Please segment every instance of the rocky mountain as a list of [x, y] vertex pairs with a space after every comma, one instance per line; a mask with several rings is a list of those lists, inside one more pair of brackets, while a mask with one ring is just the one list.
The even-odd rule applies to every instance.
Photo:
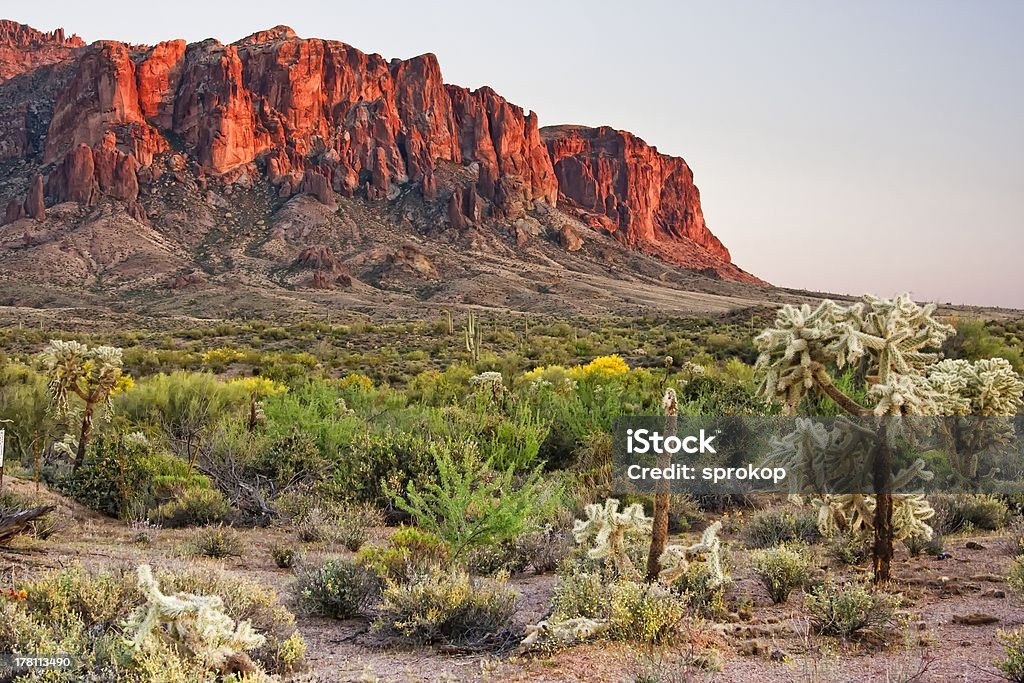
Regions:
[[575, 283], [565, 292], [574, 300], [586, 278], [614, 281], [656, 277], [660, 287], [714, 290], [712, 283], [765, 284], [732, 263], [728, 251], [706, 226], [692, 172], [684, 160], [662, 154], [629, 132], [577, 126], [539, 127], [537, 115], [511, 103], [488, 87], [472, 90], [444, 83], [435, 55], [388, 61], [336, 41], [300, 38], [285, 26], [259, 32], [235, 43], [169, 41], [150, 47], [103, 40], [89, 45], [60, 31], [43, 33], [14, 22], [0, 20], [0, 265], [9, 290], [24, 296], [26, 283], [101, 296], [167, 298], [182, 290], [205, 290], [205, 294], [251, 291], [271, 300], [304, 291], [333, 291], [366, 304], [389, 294], [416, 299], [524, 307], [550, 280]]

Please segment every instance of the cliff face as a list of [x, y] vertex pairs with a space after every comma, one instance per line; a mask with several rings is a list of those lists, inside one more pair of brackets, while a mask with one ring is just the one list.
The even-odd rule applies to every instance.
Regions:
[[631, 133], [606, 127], [557, 126], [544, 128], [541, 132], [552, 159], [561, 197], [581, 214], [594, 227], [606, 230], [628, 245], [639, 245], [683, 239], [692, 241], [719, 259], [730, 262], [730, 253], [706, 226], [692, 172], [683, 159], [662, 154]]
[[[45, 203], [72, 201], [91, 207], [106, 196], [126, 203], [128, 214], [145, 219], [146, 211], [139, 193], [168, 171], [178, 177], [183, 170], [226, 186], [242, 178], [265, 177], [281, 199], [305, 192], [333, 209], [338, 197], [354, 197], [386, 207], [409, 188], [444, 207], [448, 224], [460, 230], [487, 221], [508, 225], [532, 212], [561, 204], [626, 245], [721, 278], [757, 281], [731, 264], [728, 251], [706, 227], [690, 170], [682, 159], [662, 155], [631, 134], [606, 128], [559, 127], [539, 130], [537, 118], [486, 87], [473, 91], [444, 83], [435, 55], [388, 61], [336, 41], [298, 38], [288, 27], [275, 27], [226, 46], [214, 40], [188, 45], [179, 39], [144, 48], [105, 40], [85, 47], [77, 37], [65, 38], [61, 30], [47, 35], [12, 22], [0, 22], [0, 80], [53, 64], [45, 78], [48, 88], [29, 95], [0, 89], [0, 160], [18, 158], [34, 163], [45, 180]], [[42, 214], [40, 181], [33, 176], [23, 195], [10, 201], [5, 219]], [[40, 97], [43, 91], [54, 93], [52, 102]], [[15, 103], [3, 109], [4, 94]], [[439, 171], [448, 180], [439, 188]]]

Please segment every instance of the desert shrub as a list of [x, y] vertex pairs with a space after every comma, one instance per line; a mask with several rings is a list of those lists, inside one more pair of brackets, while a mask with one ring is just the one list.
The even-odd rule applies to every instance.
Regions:
[[640, 643], [659, 643], [668, 641], [676, 635], [688, 611], [688, 604], [676, 594], [657, 583], [646, 584], [629, 581], [618, 581], [611, 587], [609, 599], [609, 636], [616, 639]]
[[495, 471], [489, 462], [481, 461], [471, 441], [460, 444], [433, 444], [431, 448], [438, 474], [437, 480], [418, 486], [410, 481], [404, 495], [396, 498], [397, 506], [412, 516], [419, 526], [436, 534], [448, 543], [456, 557], [476, 546], [501, 543], [513, 539], [525, 531], [533, 519], [544, 514], [545, 508], [552, 510], [557, 499], [544, 485], [539, 468], [524, 476], [517, 476], [513, 469]]
[[206, 525], [223, 521], [229, 516], [230, 508], [225, 496], [217, 489], [193, 488], [184, 491], [174, 499], [161, 505], [150, 512], [149, 519], [154, 523], [173, 528]]
[[803, 587], [809, 577], [810, 567], [807, 547], [798, 545], [784, 545], [773, 548], [755, 551], [752, 556], [752, 568], [755, 575], [765, 588], [773, 602], [777, 604], [785, 602], [792, 590]]
[[451, 558], [451, 550], [445, 541], [433, 533], [411, 526], [402, 526], [392, 534], [386, 546], [368, 546], [361, 549], [356, 559], [357, 563], [371, 570], [380, 577], [400, 580], [415, 574], [422, 573], [435, 566], [446, 566]]
[[[76, 663], [72, 669], [48, 672], [46, 681], [118, 680], [157, 683], [209, 680], [204, 664], [180, 650], [151, 643], [138, 652], [131, 651], [124, 638], [120, 624], [145, 601], [137, 588], [135, 574], [121, 570], [90, 572], [78, 565], [62, 570], [45, 572], [14, 586], [27, 597], [16, 601], [0, 599], [0, 639], [12, 652], [42, 656], [69, 653]], [[305, 646], [295, 627], [294, 616], [282, 606], [274, 592], [257, 583], [210, 571], [190, 570], [176, 573], [162, 573], [159, 578], [164, 593], [183, 592], [204, 595], [217, 595], [224, 601], [225, 613], [236, 621], [249, 620], [256, 631], [266, 636], [265, 644], [250, 654], [264, 669], [273, 673], [287, 673], [301, 665]]]
[[205, 527], [197, 530], [186, 545], [186, 553], [193, 555], [197, 555], [215, 559], [223, 559], [231, 557], [241, 557], [245, 548], [245, 543], [240, 535], [232, 528], [220, 525]]
[[869, 540], [864, 535], [854, 532], [846, 531], [834, 534], [829, 539], [826, 549], [828, 556], [842, 565], [857, 565], [863, 562], [868, 556], [870, 552]]
[[420, 487], [433, 480], [436, 475], [432, 449], [436, 447], [432, 439], [421, 433], [391, 430], [380, 433], [358, 431], [349, 442], [340, 448], [340, 460], [328, 479], [319, 486], [324, 495], [338, 499], [348, 498], [355, 502], [368, 504], [382, 510], [391, 507], [395, 491], [406, 482]]
[[298, 484], [315, 482], [321, 478], [327, 464], [315, 439], [309, 434], [294, 427], [291, 432], [278, 438], [257, 453], [250, 464], [253, 474], [265, 477], [279, 490]]
[[271, 548], [271, 556], [278, 568], [287, 569], [292, 567], [294, 563], [296, 554], [295, 549], [289, 546], [276, 545]]
[[761, 512], [751, 518], [742, 529], [742, 537], [747, 548], [769, 548], [791, 542], [813, 543], [820, 540], [821, 536], [818, 530], [815, 515], [808, 511], [797, 512], [791, 509], [774, 509]]
[[111, 516], [122, 518], [133, 512], [146, 507], [149, 479], [141, 461], [141, 453], [121, 438], [102, 436], [93, 442], [89, 455], [77, 471], [60, 484], [60, 488], [71, 497], [90, 508]]
[[969, 532], [977, 529], [990, 531], [1003, 528], [1010, 519], [1009, 509], [1005, 501], [995, 496], [986, 494], [966, 494], [956, 495], [936, 496], [932, 502], [936, 510], [936, 522], [932, 525], [947, 533], [960, 531]]
[[1024, 594], [1024, 555], [1014, 560], [1008, 573], [1007, 584], [1011, 589], [1019, 593]]
[[827, 581], [811, 591], [805, 598], [805, 605], [811, 616], [813, 625], [819, 633], [846, 638], [869, 631], [883, 629], [891, 625], [895, 617], [897, 602], [892, 596], [879, 592], [872, 592], [870, 588], [858, 583], [839, 584], [831, 581]]
[[596, 619], [605, 618], [609, 609], [608, 586], [603, 578], [597, 573], [582, 571], [570, 571], [562, 573], [552, 595], [552, 612], [560, 618], [570, 619], [581, 617]]
[[542, 529], [527, 532], [521, 535], [514, 541], [515, 553], [521, 560], [523, 567], [531, 567], [535, 573], [540, 574], [548, 573], [555, 570], [564, 559], [570, 555], [575, 545], [570, 530], [556, 528], [549, 525]]
[[1007, 525], [1005, 538], [1003, 544], [1004, 549], [1010, 556], [1015, 557], [1024, 555], [1024, 517], [1013, 517], [1013, 520]]
[[384, 522], [383, 516], [380, 511], [365, 504], [360, 504], [341, 509], [336, 514], [336, 541], [354, 553], [362, 547], [376, 527], [383, 526]]
[[1005, 657], [997, 663], [999, 667], [1010, 681], [1017, 683], [1024, 683], [1024, 628], [1018, 628], [1010, 631], [1002, 630], [997, 630], [997, 639], [1004, 646]]
[[349, 550], [354, 552], [359, 550], [369, 537], [373, 529], [384, 524], [383, 515], [376, 509], [364, 504], [346, 505], [321, 504], [299, 514], [296, 525], [296, 531], [301, 542], [324, 542], [339, 543]]
[[694, 613], [705, 618], [712, 619], [720, 617], [725, 613], [725, 591], [729, 580], [727, 576], [725, 581], [720, 582], [706, 562], [691, 563], [683, 575], [675, 583], [673, 587], [677, 590], [684, 601]]
[[453, 645], [484, 645], [505, 646], [513, 641], [512, 622], [516, 595], [506, 587], [503, 579], [484, 579], [474, 578], [460, 568], [436, 569], [406, 581], [388, 581], [383, 591], [379, 617], [375, 624], [376, 630], [416, 643], [445, 643]]
[[380, 590], [379, 582], [370, 571], [352, 561], [341, 558], [319, 558], [304, 562], [296, 568], [297, 586], [300, 607], [307, 613], [339, 619], [346, 619], [359, 615], [372, 604]]

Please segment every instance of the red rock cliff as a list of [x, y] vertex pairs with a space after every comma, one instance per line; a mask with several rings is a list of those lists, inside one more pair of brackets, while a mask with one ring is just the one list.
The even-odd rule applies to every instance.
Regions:
[[632, 245], [657, 242], [669, 242], [683, 238], [690, 240], [724, 261], [730, 261], [730, 253], [706, 226], [692, 172], [683, 159], [662, 154], [631, 133], [606, 127], [556, 126], [541, 130], [553, 162], [561, 199], [574, 207], [596, 227], [603, 228], [625, 243]]
[[[724, 278], [754, 280], [729, 263], [729, 252], [706, 227], [690, 169], [682, 159], [666, 156], [627, 132], [571, 126], [539, 129], [537, 116], [507, 101], [487, 86], [474, 91], [444, 83], [434, 54], [390, 62], [337, 41], [300, 38], [281, 25], [226, 46], [213, 39], [189, 45], [179, 40], [148, 47], [103, 40], [86, 47], [59, 31], [47, 35], [13, 22], [0, 22], [0, 80], [4, 75], [4, 49], [16, 57], [22, 71], [39, 64], [60, 63], [49, 81], [53, 96], [48, 102], [34, 93], [6, 117], [0, 107], [0, 158], [18, 156], [34, 161], [47, 176], [44, 195], [52, 203], [73, 200], [90, 206], [105, 196], [128, 202], [133, 215], [142, 215], [139, 189], [160, 174], [153, 161], [173, 148], [186, 152], [196, 173], [231, 180], [261, 171], [283, 196], [306, 192], [333, 208], [337, 194], [379, 202], [396, 198], [404, 185], [413, 184], [428, 201], [445, 202], [450, 224], [460, 229], [487, 219], [510, 222], [540, 202], [573, 208], [587, 221], [626, 243], [683, 266], [708, 270]], [[38, 180], [12, 203], [6, 218], [22, 215], [44, 216]], [[445, 173], [449, 181], [441, 197], [434, 173], [443, 163], [475, 169], [475, 175]]]

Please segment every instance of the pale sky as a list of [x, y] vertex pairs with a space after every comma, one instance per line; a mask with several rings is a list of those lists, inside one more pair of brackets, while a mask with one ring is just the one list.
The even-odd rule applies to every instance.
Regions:
[[918, 0], [849, 2], [829, 0], [627, 2], [528, 0], [507, 3], [308, 0], [293, 2], [182, 0], [165, 3], [111, 0], [52, 1], [9, 5], [0, 15], [47, 30], [62, 26], [89, 41], [106, 38], [146, 44], [171, 38], [235, 40], [258, 30], [286, 23], [303, 36], [336, 39], [389, 58], [435, 52], [447, 82], [473, 87], [488, 85], [513, 102], [538, 113], [541, 125], [572, 123], [612, 126], [632, 131], [663, 152], [683, 156], [694, 171], [708, 225], [731, 250], [735, 263], [777, 285], [836, 292], [891, 294], [909, 290], [918, 299], [1024, 307], [1024, 63], [1024, 3], [1020, 0]]

